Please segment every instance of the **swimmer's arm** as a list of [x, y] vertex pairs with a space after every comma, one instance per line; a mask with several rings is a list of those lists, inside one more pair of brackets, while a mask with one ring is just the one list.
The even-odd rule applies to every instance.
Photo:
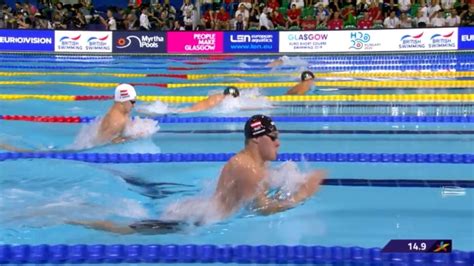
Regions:
[[315, 171], [310, 173], [306, 182], [306, 183], [300, 186], [299, 190], [288, 198], [283, 200], [276, 199], [275, 197], [268, 197], [264, 192], [259, 195], [255, 201], [256, 209], [259, 213], [263, 215], [267, 215], [283, 211], [292, 208], [298, 204], [314, 194], [319, 188], [326, 175], [326, 173], [322, 171]]
[[190, 107], [181, 109], [180, 112], [181, 113], [198, 112], [207, 110], [214, 107], [218, 104], [219, 104], [223, 97], [220, 97], [216, 95], [212, 95], [207, 98], [196, 103]]
[[127, 141], [131, 139], [130, 137], [118, 136], [120, 137], [117, 137], [113, 139], [112, 140], [111, 142], [115, 144], [122, 143]]
[[117, 225], [111, 222], [105, 221], [66, 221], [67, 224], [84, 226], [84, 227], [96, 230], [105, 231], [120, 234], [132, 234], [136, 232], [135, 230], [128, 226], [125, 226]]
[[34, 150], [25, 149], [12, 146], [13, 145], [5, 144], [0, 144], [0, 149], [1, 149], [13, 152], [34, 152]]

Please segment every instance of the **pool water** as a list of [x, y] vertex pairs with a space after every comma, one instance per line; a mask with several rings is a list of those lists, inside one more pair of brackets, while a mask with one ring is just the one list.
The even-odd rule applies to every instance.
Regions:
[[[170, 206], [184, 199], [192, 198], [198, 203], [188, 210], [199, 212], [203, 201], [213, 193], [223, 162], [186, 162], [105, 164], [53, 159], [2, 160], [0, 174], [0, 244], [116, 243], [211, 244], [268, 244], [382, 247], [391, 239], [452, 239], [454, 250], [474, 251], [474, 197], [472, 188], [457, 188], [458, 194], [446, 194], [443, 187], [421, 187], [323, 186], [319, 192], [300, 206], [271, 216], [259, 216], [245, 210], [224, 221], [165, 235], [119, 235], [66, 224], [69, 220], [110, 220], [124, 225], [143, 219], [158, 218]], [[0, 81], [43, 82], [65, 82], [61, 84], [0, 84], [0, 94], [87, 95], [113, 95], [113, 87], [78, 86], [68, 82], [119, 83], [167, 83], [266, 82], [296, 82], [299, 75], [268, 77], [222, 77], [222, 74], [251, 73], [297, 73], [308, 68], [319, 72], [328, 72], [327, 80], [338, 81], [342, 78], [330, 78], [333, 71], [350, 73], [377, 71], [401, 73], [408, 71], [443, 72], [470, 71], [473, 54], [437, 54], [313, 56], [294, 56], [294, 63], [273, 69], [264, 67], [273, 57], [235, 57], [212, 61], [202, 57], [172, 57], [0, 55], [0, 73], [39, 72], [16, 76], [1, 76]], [[472, 154], [474, 125], [468, 122], [436, 123], [396, 122], [277, 122], [281, 141], [280, 153], [329, 153]], [[256, 110], [241, 111], [242, 101], [201, 113], [181, 115], [163, 113], [184, 104], [165, 104], [154, 109], [158, 116], [185, 117], [201, 116], [220, 117], [248, 117], [256, 113], [278, 116], [302, 117], [313, 116], [424, 116], [473, 115], [473, 102], [268, 102], [263, 95], [283, 95], [288, 87], [258, 88], [243, 91], [248, 94]], [[243, 123], [239, 122], [219, 123], [159, 123], [157, 132], [148, 137], [123, 144], [90, 148], [87, 152], [112, 153], [234, 153], [243, 148]], [[321, 167], [329, 173], [328, 179], [453, 180], [474, 180], [474, 164], [367, 162], [321, 162], [272, 162], [291, 184], [291, 169], [296, 165], [302, 172]], [[0, 120], [0, 142], [30, 149], [43, 150], [67, 148], [78, 139], [78, 133], [88, 124], [46, 123]], [[0, 100], [0, 115], [34, 115], [94, 117], [104, 115], [112, 101], [48, 101], [27, 99], [14, 101]], [[399, 88], [330, 88], [315, 88], [309, 93], [318, 95], [397, 94], [471, 94], [473, 88], [442, 89], [438, 88], [409, 89]], [[138, 95], [208, 95], [209, 91], [221, 91], [223, 87], [188, 87], [176, 89], [137, 85]], [[101, 75], [102, 73], [177, 74], [216, 74], [201, 80], [186, 80], [167, 77], [118, 77]], [[50, 72], [90, 73], [83, 76], [54, 74]], [[385, 78], [343, 78], [348, 80], [389, 80]], [[427, 78], [403, 78], [410, 80], [431, 80]], [[169, 70], [170, 66], [189, 70]], [[138, 108], [151, 103], [138, 102]], [[146, 131], [151, 127], [142, 125]]]

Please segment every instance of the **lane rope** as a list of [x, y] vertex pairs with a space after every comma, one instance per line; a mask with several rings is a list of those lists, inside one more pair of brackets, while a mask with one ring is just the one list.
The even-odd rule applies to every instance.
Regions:
[[[397, 89], [402, 88], [406, 89], [411, 88], [415, 89], [424, 88], [474, 88], [474, 80], [387, 80], [385, 81], [315, 81], [314, 85], [318, 87], [363, 88], [393, 88]], [[133, 82], [132, 85], [137, 86], [143, 86], [169, 88], [182, 88], [205, 87], [221, 87], [234, 86], [240, 88], [260, 88], [291, 87], [299, 83], [296, 82], [241, 82], [237, 83], [233, 82], [213, 83], [139, 83]], [[71, 82], [49, 81], [0, 81], [0, 86], [11, 85], [67, 85], [102, 88], [114, 88], [120, 83], [96, 82]]]
[[[360, 94], [328, 95], [289, 95], [265, 96], [267, 100], [274, 102], [301, 102], [305, 101], [310, 102], [397, 102], [474, 102], [474, 94], [439, 94]], [[101, 100], [112, 100], [114, 96], [106, 95], [54, 95], [32, 94], [0, 94], [0, 100], [24, 100], [29, 99], [55, 101], [78, 101]], [[160, 101], [167, 103], [194, 103], [206, 99], [208, 96], [159, 96], [143, 95], [136, 98], [141, 101], [148, 102]]]
[[[5, 152], [0, 154], [0, 161], [23, 159], [54, 159], [80, 161], [94, 163], [159, 163], [182, 162], [226, 162], [236, 153], [143, 153], [136, 153], [132, 154], [128, 153], [85, 153], [63, 152]], [[298, 162], [303, 161], [316, 162], [355, 163], [418, 163], [441, 164], [474, 164], [474, 154], [426, 154], [418, 153], [414, 154], [380, 153], [280, 153], [277, 157], [276, 161], [293, 161]]]
[[[227, 73], [205, 74], [177, 74], [161, 73], [150, 74], [130, 73], [111, 73], [101, 72], [97, 73], [89, 72], [0, 72], [0, 76], [10, 77], [15, 76], [105, 76], [125, 78], [163, 77], [185, 79], [191, 80], [204, 79], [218, 77], [248, 77], [252, 78], [292, 76], [299, 77], [300, 73], [298, 72], [282, 73]], [[330, 77], [349, 78], [392, 78], [396, 77], [409, 78], [432, 78], [436, 77], [453, 78], [467, 78], [474, 77], [474, 72], [470, 71], [466, 71], [464, 72], [360, 72], [342, 73], [338, 72], [314, 73], [316, 78], [326, 78]]]
[[138, 244], [125, 245], [121, 244], [94, 244], [88, 245], [84, 244], [68, 245], [63, 244], [51, 245], [44, 244], [34, 245], [10, 245], [2, 244], [0, 248], [0, 264], [96, 264], [109, 263], [113, 264], [126, 263], [182, 263], [206, 263], [267, 264], [342, 265], [441, 265], [457, 265], [461, 266], [474, 264], [474, 257], [471, 252], [454, 250], [450, 253], [384, 253], [381, 248], [364, 248], [355, 246], [347, 247], [336, 246], [330, 247], [315, 245], [310, 246], [300, 245], [289, 246], [285, 245], [222, 245], [206, 244], [202, 245], [190, 244], [177, 245], [173, 244], [150, 244], [146, 245]]
[[[310, 123], [328, 122], [337, 123], [474, 123], [474, 116], [399, 116], [373, 116], [368, 116], [286, 116], [273, 116], [272, 120], [279, 122]], [[88, 123], [94, 121], [98, 117], [74, 116], [42, 116], [20, 115], [0, 115], [0, 120], [37, 122], [50, 123]], [[159, 116], [157, 117], [147, 117], [162, 123], [244, 123], [249, 117], [189, 117], [167, 116]]]

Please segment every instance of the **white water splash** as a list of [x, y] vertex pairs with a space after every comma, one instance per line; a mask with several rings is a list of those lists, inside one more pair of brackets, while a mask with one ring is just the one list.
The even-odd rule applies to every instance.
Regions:
[[158, 124], [158, 121], [151, 119], [146, 118], [134, 117], [134, 119], [127, 126], [124, 131], [124, 136], [129, 137], [133, 139], [142, 138], [147, 138], [159, 131], [160, 127]]
[[154, 115], [172, 113], [176, 113], [180, 110], [179, 109], [174, 107], [170, 107], [167, 103], [164, 103], [160, 101], [156, 101], [151, 104], [141, 105], [137, 106], [135, 109], [137, 112], [149, 115]]
[[232, 113], [243, 110], [258, 110], [262, 109], [268, 112], [268, 110], [273, 108], [272, 103], [262, 94], [258, 88], [240, 90], [240, 97], [235, 98], [233, 97], [227, 97], [217, 106], [210, 112], [215, 113]]
[[217, 205], [215, 201], [212, 197], [194, 197], [176, 202], [171, 204], [165, 209], [160, 218], [160, 219], [164, 220], [181, 221], [185, 221], [191, 224], [195, 223], [202, 224], [209, 224], [217, 222], [224, 218], [222, 214], [218, 209]]
[[[19, 224], [36, 227], [47, 226], [58, 224], [62, 224], [66, 221], [75, 220], [92, 219], [97, 220], [106, 219], [110, 216], [114, 216], [137, 219], [149, 217], [149, 212], [138, 201], [125, 198], [118, 198], [114, 195], [109, 195], [101, 193], [91, 192], [83, 188], [76, 186], [67, 191], [62, 192], [58, 191], [46, 190], [41, 192], [16, 189], [8, 189], [2, 191], [3, 197], [1, 201], [0, 220], [0, 224], [10, 224], [15, 225]], [[17, 212], [20, 207], [21, 212]]]
[[82, 126], [80, 130], [73, 143], [68, 148], [73, 150], [88, 149], [101, 144], [97, 139], [100, 126], [103, 118], [97, 118], [89, 123]]
[[[98, 132], [103, 118], [100, 118], [95, 120], [90, 123], [83, 126], [72, 144], [67, 148], [75, 150], [87, 149], [101, 145], [106, 144], [98, 141]], [[154, 133], [158, 132], [160, 128], [157, 121], [151, 119], [135, 117], [126, 127], [124, 131], [124, 136], [132, 138], [132, 139], [145, 138], [152, 136]]]
[[269, 177], [268, 181], [271, 188], [279, 188], [283, 194], [291, 194], [296, 192], [302, 184], [304, 184], [307, 180], [308, 173], [300, 170], [295, 162], [291, 161], [287, 161], [276, 167], [272, 169], [269, 169]]

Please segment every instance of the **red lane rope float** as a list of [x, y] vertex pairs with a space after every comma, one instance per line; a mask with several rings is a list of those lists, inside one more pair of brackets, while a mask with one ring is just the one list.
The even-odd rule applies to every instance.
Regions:
[[186, 74], [146, 74], [146, 77], [165, 77], [176, 78], [187, 79], [188, 77], [188, 75]]
[[196, 70], [200, 68], [198, 68], [178, 67], [168, 67], [167, 69], [170, 71], [176, 70], [183, 71], [192, 70]]
[[210, 62], [192, 62], [186, 61], [188, 62], [184, 62], [185, 64], [194, 65], [199, 65], [210, 64]]
[[25, 121], [40, 122], [61, 123], [81, 123], [81, 117], [77, 116], [39, 116], [17, 115], [4, 115], [2, 116], [3, 120]]
[[82, 96], [75, 96], [74, 99], [76, 101], [95, 100], [110, 100], [114, 98], [113, 96], [103, 95], [84, 95]]
[[218, 60], [222, 60], [234, 58], [234, 56], [230, 55], [210, 55], [207, 57], [201, 58], [204, 60], [213, 60], [217, 61]]
[[131, 85], [136, 86], [150, 86], [155, 87], [168, 88], [168, 84], [160, 83], [130, 83]]

